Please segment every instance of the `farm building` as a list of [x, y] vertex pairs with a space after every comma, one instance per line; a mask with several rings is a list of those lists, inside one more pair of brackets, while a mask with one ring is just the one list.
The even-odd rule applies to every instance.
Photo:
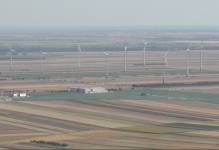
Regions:
[[18, 94], [18, 97], [26, 97], [27, 96], [26, 93], [22, 93]]
[[104, 90], [106, 89], [100, 87], [88, 88], [80, 88], [72, 87], [68, 87], [68, 92], [72, 92], [85, 93], [85, 94], [90, 93], [107, 93], [108, 91], [109, 90]]
[[10, 97], [18, 97], [18, 94], [17, 93], [13, 94], [15, 93], [11, 94], [10, 93]]
[[26, 97], [27, 96], [26, 93], [17, 93], [13, 94], [10, 94], [10, 97]]
[[76, 87], [68, 87], [68, 92], [78, 92], [76, 91], [80, 88]]

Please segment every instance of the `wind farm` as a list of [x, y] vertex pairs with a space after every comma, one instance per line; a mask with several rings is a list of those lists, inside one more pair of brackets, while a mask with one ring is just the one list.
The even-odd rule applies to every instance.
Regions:
[[[92, 29], [80, 30], [65, 34], [65, 30], [56, 30], [56, 33], [50, 34], [42, 39], [43, 35], [32, 35], [25, 37], [19, 35], [3, 36], [0, 42], [1, 60], [0, 66], [1, 70], [0, 79], [1, 84], [0, 119], [0, 148], [11, 149], [15, 148], [26, 149], [50, 148], [89, 149], [168, 149], [191, 149], [195, 148], [208, 149], [217, 149], [219, 138], [218, 134], [219, 78], [218, 40], [211, 38], [219, 35], [213, 32], [207, 34], [205, 30], [195, 32], [181, 31], [169, 32], [169, 29], [153, 32], [149, 29], [120, 30], [115, 27], [114, 31], [105, 29], [97, 32]], [[109, 92], [101, 93], [92, 93], [68, 92], [67, 87], [74, 87], [80, 89], [94, 89], [98, 87], [105, 89]], [[4, 101], [4, 98], [17, 93], [27, 93], [28, 97], [11, 97], [12, 101]], [[61, 147], [62, 143], [69, 146]], [[11, 57], [6, 56], [7, 52]], [[13, 57], [13, 67], [11, 62]]]

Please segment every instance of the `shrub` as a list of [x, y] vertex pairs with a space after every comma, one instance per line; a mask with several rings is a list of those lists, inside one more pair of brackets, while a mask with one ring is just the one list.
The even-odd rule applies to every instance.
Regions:
[[146, 96], [146, 93], [141, 93], [141, 96]]

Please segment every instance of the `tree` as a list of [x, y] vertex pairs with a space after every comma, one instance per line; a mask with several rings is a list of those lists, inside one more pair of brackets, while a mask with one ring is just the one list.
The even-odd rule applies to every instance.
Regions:
[[146, 96], [146, 93], [141, 93], [141, 96]]

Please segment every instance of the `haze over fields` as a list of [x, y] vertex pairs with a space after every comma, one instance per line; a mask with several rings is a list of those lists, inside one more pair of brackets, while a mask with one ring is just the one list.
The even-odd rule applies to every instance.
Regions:
[[181, 1], [171, 0], [62, 0], [8, 0], [0, 2], [0, 94], [0, 149], [218, 149], [219, 136], [219, 22], [217, 18], [219, 1], [215, 0], [185, 0]]

